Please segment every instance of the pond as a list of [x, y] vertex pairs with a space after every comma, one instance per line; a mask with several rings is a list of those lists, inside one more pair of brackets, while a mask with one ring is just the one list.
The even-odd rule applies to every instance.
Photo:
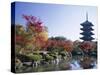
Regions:
[[[80, 64], [80, 61], [81, 61], [82, 57], [73, 57], [73, 59], [69, 61], [65, 60], [59, 62], [59, 64], [44, 64], [44, 65], [40, 65], [38, 67], [32, 67], [31, 66], [29, 67], [29, 66], [24, 66], [19, 69], [16, 70], [16, 72], [18, 72], [19, 73], [20, 72], [21, 73], [22, 72], [23, 73], [23, 72], [45, 72], [45, 71], [61, 71], [61, 70], [82, 70], [82, 69], [96, 69], [97, 68], [97, 61], [96, 61], [96, 58], [92, 58], [92, 62], [91, 63], [90, 62], [88, 62], [90, 66], [90, 67], [87, 68], [83, 68], [84, 66], [82, 66], [82, 64]], [[87, 66], [87, 64], [86, 63], [88, 63], [86, 62], [86, 63], [83, 63], [83, 65]], [[80, 60], [79, 59], [80, 59]], [[86, 64], [86, 65], [85, 64]]]

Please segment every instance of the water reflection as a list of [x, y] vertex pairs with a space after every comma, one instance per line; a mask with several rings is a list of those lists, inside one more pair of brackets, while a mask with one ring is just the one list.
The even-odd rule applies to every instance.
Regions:
[[20, 69], [22, 70], [16, 70], [19, 72], [39, 72], [50, 71], [54, 71], [67, 70], [75, 70], [88, 69], [92, 68], [93, 70], [93, 68], [96, 69], [97, 67], [97, 63], [95, 58], [86, 58], [82, 59], [82, 57], [77, 59], [75, 58], [74, 57], [71, 61], [67, 61], [65, 60], [61, 61], [57, 64], [48, 64], [40, 65], [37, 67], [30, 67], [32, 66], [28, 67], [24, 66]]
[[72, 70], [83, 69], [80, 65], [78, 60], [74, 60], [70, 63], [71, 69]]

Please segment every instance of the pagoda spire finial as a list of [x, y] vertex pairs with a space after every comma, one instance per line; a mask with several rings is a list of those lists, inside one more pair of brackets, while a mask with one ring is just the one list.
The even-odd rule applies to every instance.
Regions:
[[86, 11], [86, 19], [88, 22], [88, 13]]

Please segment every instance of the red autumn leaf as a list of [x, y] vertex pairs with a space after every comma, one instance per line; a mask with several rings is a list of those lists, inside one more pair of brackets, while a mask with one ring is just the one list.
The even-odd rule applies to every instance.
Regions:
[[82, 42], [80, 46], [82, 48], [80, 49], [87, 50], [91, 50], [93, 47], [93, 43], [89, 41], [86, 41]]
[[30, 16], [24, 15], [23, 14], [23, 18], [28, 21], [30, 20]]

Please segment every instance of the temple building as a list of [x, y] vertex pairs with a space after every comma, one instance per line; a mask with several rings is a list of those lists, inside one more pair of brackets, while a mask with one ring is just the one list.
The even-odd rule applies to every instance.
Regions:
[[79, 28], [84, 32], [80, 33], [80, 34], [84, 36], [80, 38], [81, 40], [86, 41], [92, 41], [94, 38], [91, 36], [94, 35], [92, 31], [95, 30], [91, 27], [94, 26], [91, 22], [88, 21], [88, 13], [86, 13], [86, 21], [80, 24], [82, 27], [83, 28]]

